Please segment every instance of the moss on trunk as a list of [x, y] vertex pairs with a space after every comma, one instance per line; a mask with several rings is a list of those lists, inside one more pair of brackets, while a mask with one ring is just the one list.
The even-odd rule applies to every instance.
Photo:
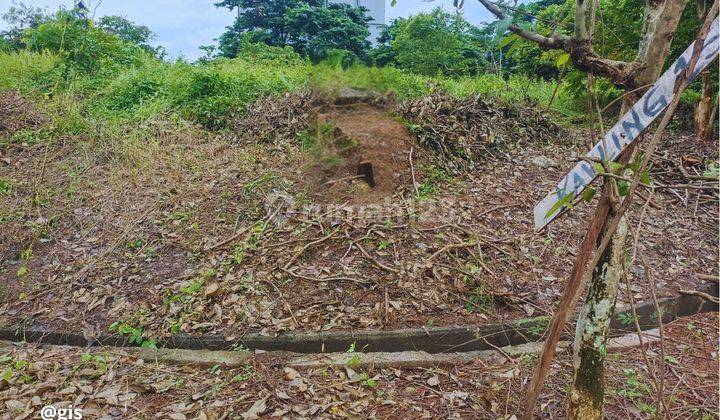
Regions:
[[593, 271], [592, 278], [587, 297], [578, 319], [574, 344], [574, 357], [573, 361], [574, 373], [573, 389], [569, 400], [568, 417], [572, 419], [602, 419], [604, 392], [603, 375], [604, 371], [605, 349], [610, 323], [617, 299], [619, 281], [624, 269], [624, 249], [627, 232], [627, 221], [623, 218], [613, 239]]

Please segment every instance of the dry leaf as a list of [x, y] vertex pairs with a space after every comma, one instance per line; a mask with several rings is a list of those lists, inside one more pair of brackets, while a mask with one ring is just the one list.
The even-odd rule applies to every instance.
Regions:
[[260, 414], [264, 413], [267, 408], [266, 402], [269, 396], [268, 396], [256, 401], [250, 408], [250, 409], [243, 413], [241, 415], [243, 419], [248, 420], [258, 419]]

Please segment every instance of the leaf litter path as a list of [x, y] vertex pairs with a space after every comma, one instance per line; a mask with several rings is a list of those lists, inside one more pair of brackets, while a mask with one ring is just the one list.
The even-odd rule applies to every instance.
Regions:
[[[14, 188], [2, 207], [5, 223], [0, 233], [3, 294], [0, 306], [0, 325], [23, 324], [85, 332], [89, 339], [115, 322], [139, 329], [145, 338], [163, 338], [180, 332], [221, 334], [235, 339], [250, 331], [272, 334], [295, 330], [388, 329], [495, 322], [550, 313], [572, 264], [589, 209], [581, 205], [542, 234], [532, 231], [532, 207], [574, 163], [573, 158], [584, 151], [577, 138], [553, 144], [524, 144], [458, 177], [443, 170], [400, 124], [383, 111], [365, 104], [350, 108], [328, 108], [306, 134], [314, 138], [309, 147], [294, 139], [280, 146], [242, 143], [190, 128], [165, 139], [149, 166], [131, 166], [107, 156], [89, 160], [77, 142], [58, 141], [46, 157], [43, 145], [13, 145], [3, 153], [9, 163], [0, 167], [0, 177], [10, 179]], [[662, 297], [699, 285], [694, 273], [713, 274], [718, 264], [716, 196], [702, 199], [691, 189], [686, 196], [658, 193], [644, 220], [640, 250], [650, 265]], [[636, 301], [649, 298], [643, 267], [630, 267]], [[356, 175], [359, 161], [371, 159], [379, 186], [374, 190]], [[666, 141], [671, 150], [687, 148], [691, 141], [683, 136]], [[414, 163], [419, 190], [411, 185], [410, 145], [415, 147]], [[38, 209], [30, 205], [38, 187], [45, 204]], [[716, 151], [707, 151], [695, 165], [702, 170], [704, 155], [716, 159]], [[79, 168], [80, 177], [67, 172], [67, 167]], [[636, 226], [640, 211], [637, 207], [631, 217]]]
[[[350, 364], [344, 367], [296, 370], [286, 366], [287, 357], [268, 353], [257, 355], [244, 366], [233, 368], [218, 365], [209, 367], [167, 365], [138, 359], [137, 355], [115, 348], [96, 348], [84, 349], [57, 346], [9, 345], [0, 342], [0, 370], [11, 372], [0, 383], [0, 418], [36, 418], [41, 407], [52, 404], [57, 408], [73, 407], [82, 409], [85, 418], [144, 418], [199, 419], [278, 417], [297, 418], [506, 418], [516, 413], [523, 389], [532, 373], [534, 357], [506, 358], [487, 366], [480, 360], [464, 364], [417, 368], [361, 369]], [[718, 370], [706, 368], [717, 363], [718, 313], [705, 313], [677, 320], [666, 326], [664, 351], [667, 368], [664, 375], [665, 395], [672, 419], [713, 418], [717, 416], [718, 394]], [[606, 417], [611, 418], [653, 418], [657, 406], [650, 376], [639, 348], [608, 352], [606, 366]], [[540, 418], [557, 418], [564, 414], [567, 384], [571, 381], [571, 353], [565, 349], [557, 356], [555, 370], [539, 400]], [[645, 350], [657, 373], [661, 349], [656, 341]]]

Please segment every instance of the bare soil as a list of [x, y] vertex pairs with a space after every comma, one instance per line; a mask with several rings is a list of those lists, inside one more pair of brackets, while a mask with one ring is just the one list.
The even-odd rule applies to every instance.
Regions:
[[[524, 143], [504, 156], [490, 157], [473, 171], [452, 175], [387, 112], [369, 105], [330, 108], [323, 117], [334, 129], [330, 148], [319, 155], [293, 142], [270, 148], [267, 144], [249, 144], [190, 128], [170, 135], [158, 130], [158, 146], [132, 151], [141, 158], [131, 160], [115, 151], [90, 155], [79, 140], [59, 139], [52, 144], [12, 144], [3, 150], [0, 178], [12, 185], [0, 204], [0, 326], [22, 323], [62, 330], [105, 331], [117, 321], [141, 328], [146, 338], [163, 338], [179, 332], [223, 334], [235, 338], [251, 330], [274, 334], [291, 330], [386, 329], [493, 322], [551, 313], [574, 260], [591, 207], [581, 204], [541, 233], [532, 230], [532, 208], [585, 151], [583, 132], [574, 132], [563, 141]], [[713, 146], [697, 144], [690, 136], [671, 134], [655, 158], [650, 176], [674, 187], [656, 191], [638, 229], [644, 201], [638, 199], [630, 212], [634, 233], [639, 231], [638, 252], [649, 265], [629, 267], [635, 300], [649, 299], [648, 279], [654, 280], [661, 298], [702, 284], [695, 273], [718, 275], [718, 189], [682, 173], [700, 175], [718, 155]], [[359, 160], [372, 161], [377, 184], [374, 189], [353, 177]], [[413, 166], [419, 186], [413, 188], [409, 154], [411, 145], [416, 152]], [[340, 164], [329, 167], [317, 156], [340, 155]], [[337, 149], [337, 140], [357, 142], [354, 147]]]
[[[311, 182], [310, 188], [313, 198], [322, 203], [368, 203], [379, 202], [393, 195], [399, 187], [407, 184], [409, 172], [408, 151], [414, 140], [405, 127], [381, 109], [367, 104], [353, 104], [342, 106], [333, 106], [326, 112], [319, 114], [318, 118], [319, 124], [332, 127], [329, 139], [324, 139], [323, 149], [320, 158], [311, 163], [307, 176]], [[372, 175], [370, 179], [359, 177], [359, 166], [362, 162], [368, 164], [372, 167]], [[338, 163], [334, 165], [327, 160], [328, 156], [338, 156]]]

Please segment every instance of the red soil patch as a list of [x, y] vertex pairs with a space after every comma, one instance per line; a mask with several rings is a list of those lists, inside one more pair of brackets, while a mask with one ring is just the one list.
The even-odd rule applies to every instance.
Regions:
[[[338, 106], [319, 116], [319, 122], [334, 126], [333, 141], [326, 145], [330, 152], [339, 155], [343, 162], [333, 168], [322, 162], [314, 165], [311, 170], [316, 174], [310, 174], [312, 193], [322, 201], [337, 202], [377, 202], [392, 195], [398, 187], [407, 183], [411, 176], [408, 154], [414, 139], [402, 124], [393, 119], [387, 112], [367, 104], [356, 104], [348, 106]], [[358, 178], [358, 165], [362, 162], [371, 162], [375, 186], [370, 186], [365, 178]], [[346, 144], [344, 148], [338, 144]]]

